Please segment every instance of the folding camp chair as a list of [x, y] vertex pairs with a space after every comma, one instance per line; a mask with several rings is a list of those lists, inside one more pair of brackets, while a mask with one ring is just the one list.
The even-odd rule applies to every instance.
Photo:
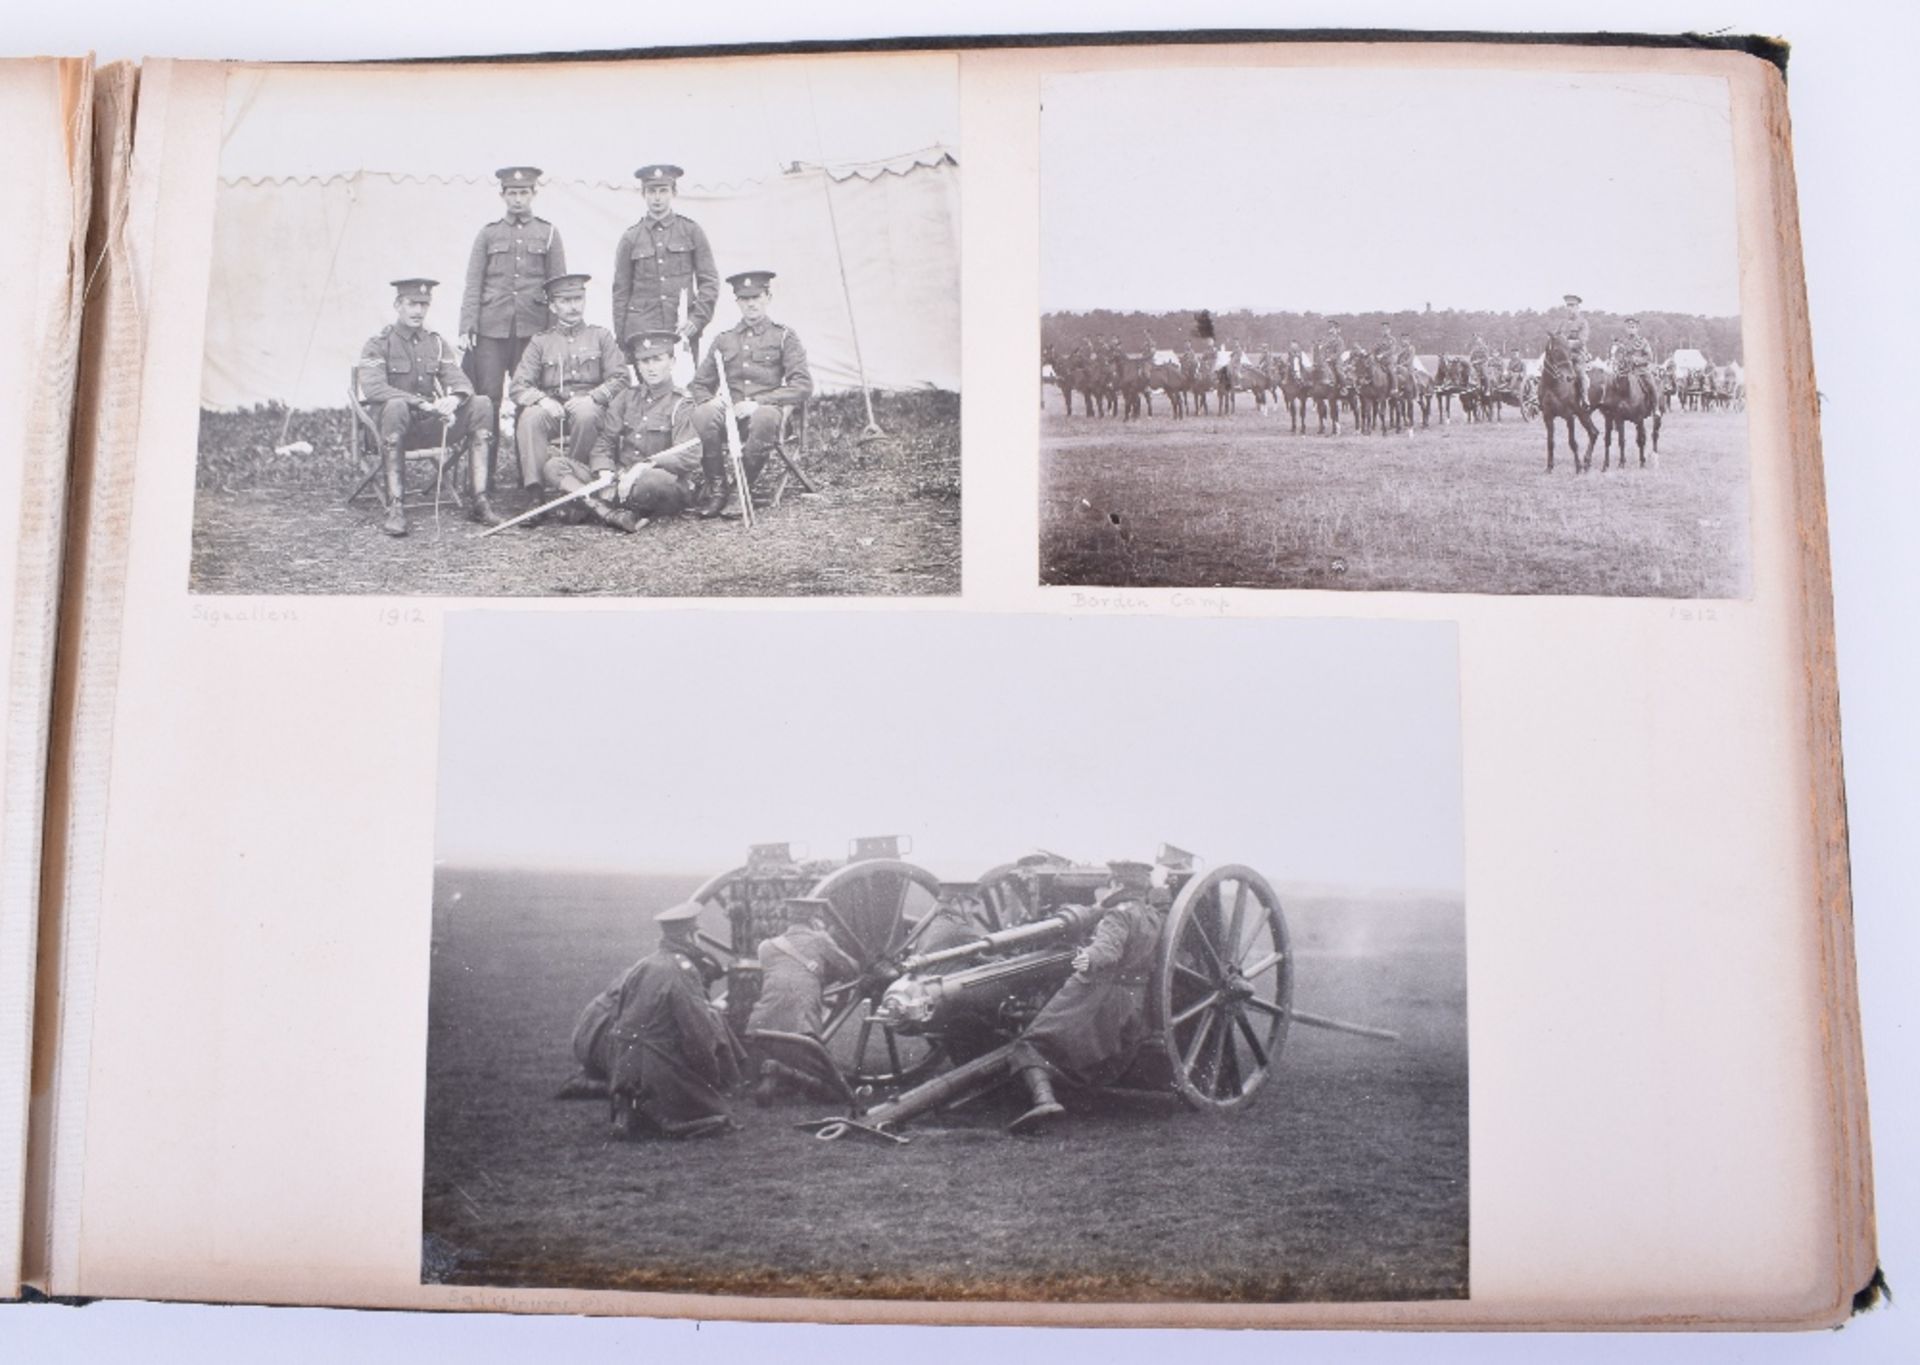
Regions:
[[808, 405], [804, 398], [799, 404], [783, 406], [780, 431], [775, 447], [775, 453], [781, 465], [780, 477], [769, 504], [777, 507], [790, 481], [796, 478], [807, 493], [814, 493], [818, 491], [800, 465], [806, 454], [808, 419]]
[[[436, 512], [450, 491], [454, 505], [465, 507], [464, 483], [468, 451], [466, 442], [448, 438], [436, 445], [403, 448], [402, 508], [433, 508]], [[349, 508], [366, 496], [385, 506], [388, 500], [384, 476], [384, 459], [377, 415], [361, 395], [357, 367], [350, 370], [348, 395], [351, 418], [348, 455], [355, 468], [364, 475], [345, 501]], [[413, 476], [424, 469], [429, 477], [417, 480]]]

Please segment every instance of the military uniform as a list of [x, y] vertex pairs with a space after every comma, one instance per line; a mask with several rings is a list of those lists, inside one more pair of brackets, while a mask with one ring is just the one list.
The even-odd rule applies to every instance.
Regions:
[[[357, 373], [360, 398], [376, 408], [388, 502], [385, 528], [390, 534], [405, 535], [404, 486], [404, 449], [438, 443], [443, 433], [467, 441], [474, 502], [470, 510], [476, 519], [493, 520], [486, 496], [494, 430], [494, 408], [487, 396], [477, 394], [457, 360], [455, 349], [435, 332], [398, 323], [386, 325], [362, 347]], [[432, 282], [424, 280], [395, 281], [395, 288], [430, 300]], [[433, 401], [449, 394], [461, 400], [450, 420], [433, 410]]]
[[1628, 382], [1643, 386], [1649, 411], [1658, 406], [1659, 390], [1653, 377], [1654, 355], [1652, 344], [1644, 335], [1630, 334], [1618, 343], [1615, 355], [1615, 374], [1630, 377]]
[[570, 490], [608, 470], [623, 474], [637, 464], [651, 461], [653, 466], [636, 477], [621, 504], [646, 517], [678, 514], [691, 504], [701, 465], [698, 450], [683, 450], [656, 462], [653, 457], [691, 438], [693, 404], [686, 392], [668, 383], [657, 389], [630, 387], [616, 396], [601, 419], [595, 445], [585, 467], [565, 455], [552, 457], [543, 473], [549, 485]]
[[1035, 1106], [1015, 1121], [1014, 1132], [1024, 1131], [1061, 1112], [1046, 1081], [1050, 1070], [1079, 1085], [1094, 1086], [1110, 1083], [1126, 1070], [1148, 1031], [1146, 1005], [1165, 912], [1151, 901], [1145, 864], [1116, 864], [1139, 872], [1124, 874], [1129, 885], [1111, 896], [1084, 952], [1084, 962], [1053, 995], [1014, 1044], [1007, 1063], [1012, 1071], [1026, 1079]]
[[[672, 209], [658, 218], [649, 213], [626, 230], [617, 245], [612, 286], [612, 324], [621, 337], [647, 331], [676, 331], [684, 322], [693, 326], [687, 341], [696, 355], [700, 336], [714, 315], [720, 282], [713, 252], [701, 226]], [[643, 183], [676, 182], [683, 172], [673, 166], [648, 166], [634, 173]]]
[[[783, 406], [800, 403], [812, 393], [813, 383], [804, 347], [791, 328], [764, 318], [755, 326], [744, 321], [716, 336], [691, 384], [691, 395], [697, 405], [692, 423], [702, 442], [702, 461], [710, 497], [724, 484], [726, 464], [725, 406], [720, 402], [717, 357], [724, 363], [732, 402], [751, 399], [759, 406], [745, 419], [742, 461], [749, 481], [756, 477], [780, 437]], [[771, 272], [746, 272], [729, 278], [737, 289], [764, 289]]]
[[1589, 403], [1587, 372], [1589, 354], [1590, 325], [1587, 318], [1579, 312], [1580, 299], [1569, 294], [1565, 305], [1555, 320], [1553, 331], [1564, 341], [1574, 366], [1578, 401], [1584, 405]]
[[943, 886], [935, 907], [929, 914], [932, 922], [916, 930], [915, 952], [921, 954], [936, 952], [976, 940], [995, 929], [976, 887], [971, 883], [950, 883]]
[[564, 406], [569, 434], [567, 456], [581, 464], [588, 463], [607, 406], [629, 385], [626, 358], [610, 330], [583, 322], [570, 327], [554, 327], [533, 338], [514, 373], [510, 393], [520, 410], [516, 435], [523, 483], [537, 483], [547, 462], [547, 449], [559, 423], [537, 405], [545, 398], [554, 398]]
[[[518, 216], [511, 212], [481, 228], [471, 250], [460, 316], [460, 335], [476, 337], [473, 360], [475, 386], [498, 410], [507, 376], [514, 371], [531, 339], [550, 324], [544, 289], [547, 279], [566, 273], [564, 244], [552, 223], [530, 213]], [[510, 167], [497, 171], [503, 189], [535, 183], [541, 173], [534, 167]]]
[[1484, 340], [1475, 336], [1467, 357], [1473, 381], [1477, 384], [1483, 382], [1487, 376], [1488, 364], [1491, 355], [1490, 350]]
[[[631, 1136], [699, 1136], [732, 1127], [726, 1095], [740, 1082], [740, 1047], [707, 998], [704, 977], [693, 956], [671, 938], [633, 966], [611, 989], [616, 1001], [611, 1020], [598, 1030], [598, 1054], [581, 1060], [590, 1074], [600, 1065], [608, 1078], [617, 1125]], [[662, 912], [689, 922], [698, 908], [689, 905]], [[576, 1027], [576, 1050], [581, 1039]]]
[[823, 992], [827, 985], [859, 977], [859, 965], [839, 947], [827, 932], [804, 923], [792, 925], [776, 937], [761, 941], [757, 957], [762, 970], [761, 989], [748, 1020], [748, 1031], [767, 1030], [819, 1037], [824, 1027]]
[[1335, 379], [1339, 372], [1341, 355], [1347, 348], [1343, 335], [1338, 327], [1330, 324], [1315, 347], [1316, 365], [1329, 380]]

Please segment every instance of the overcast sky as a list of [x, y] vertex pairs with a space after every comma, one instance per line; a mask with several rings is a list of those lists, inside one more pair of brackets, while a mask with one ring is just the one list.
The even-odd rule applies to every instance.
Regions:
[[1332, 312], [1434, 308], [1545, 309], [1571, 291], [1600, 311], [1660, 309], [1727, 317], [1739, 313], [1730, 104], [1720, 77], [1581, 75], [1476, 71], [1210, 70], [1059, 75], [1044, 82], [1042, 124], [1042, 311], [1260, 309]]
[[[1162, 840], [1196, 851], [1209, 863], [1247, 862], [1275, 881], [1459, 891], [1463, 856], [1456, 632], [1450, 623], [1124, 619], [930, 613], [474, 612], [446, 617], [437, 856], [444, 862], [718, 872], [740, 862], [750, 842], [796, 841], [813, 857], [843, 857], [852, 836], [898, 834], [913, 840], [913, 859], [941, 876], [965, 878], [1041, 847], [1083, 860], [1151, 856]], [[544, 720], [530, 733], [516, 709], [531, 706]]]
[[483, 177], [504, 165], [533, 164], [560, 178], [627, 180], [642, 163], [664, 160], [685, 168], [689, 186], [709, 187], [774, 176], [791, 160], [832, 163], [878, 159], [938, 143], [958, 148], [958, 61], [953, 55], [855, 55], [517, 66], [306, 68], [290, 66], [235, 71], [229, 83], [221, 172], [224, 177], [327, 175], [358, 170]]

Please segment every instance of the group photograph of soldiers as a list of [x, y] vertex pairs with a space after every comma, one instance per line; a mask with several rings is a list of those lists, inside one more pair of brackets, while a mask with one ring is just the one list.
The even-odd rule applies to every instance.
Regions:
[[[1201, 83], [1187, 73], [1118, 73], [1054, 78], [1042, 111], [1040, 580], [1060, 586], [1238, 587], [1662, 597], [1741, 596], [1749, 575], [1748, 456], [1730, 117], [1725, 89], [1691, 77], [1541, 79], [1536, 73], [1238, 72]], [[1199, 235], [1208, 248], [1183, 269], [1143, 268], [1114, 183], [1123, 158], [1181, 157], [1186, 174], [1211, 188]], [[1510, 168], [1484, 183], [1439, 157], [1406, 160], [1403, 175], [1341, 180], [1342, 193], [1307, 203], [1287, 190], [1392, 158], [1413, 125], [1513, 149]], [[1287, 179], [1247, 175], [1236, 152], [1206, 137], [1213, 109], [1229, 107], [1253, 126], [1318, 127], [1324, 136], [1290, 140]], [[1582, 177], [1630, 188], [1628, 218], [1570, 212], [1548, 169], [1573, 145]], [[1520, 126], [1501, 111], [1528, 108]]]
[[[581, 135], [569, 100], [538, 117], [467, 94], [459, 145], [555, 153], [486, 169], [457, 165], [422, 133], [395, 141], [377, 106], [340, 127], [304, 127], [311, 93], [297, 72], [261, 72], [229, 97], [247, 132], [224, 150], [209, 299], [190, 586], [202, 592], [705, 595], [945, 594], [959, 590], [959, 375], [956, 98], [951, 61], [863, 64], [848, 90], [831, 58], [819, 70], [750, 81], [722, 64], [666, 64], [653, 91], [703, 110], [682, 136]], [[861, 97], [893, 101], [898, 116], [880, 129], [853, 114]], [[572, 88], [593, 84], [592, 67], [566, 72]], [[683, 148], [686, 165], [641, 156]]]
[[[473, 613], [448, 616], [428, 1018], [422, 1277], [431, 1282], [942, 1298], [1318, 1300], [1459, 1297], [1467, 1292], [1466, 1005], [1455, 636], [1448, 624], [1092, 620], [1070, 640], [1041, 617], [915, 616], [916, 643], [945, 660], [939, 683], [906, 693], [887, 666], [904, 622], [783, 613], [652, 618]], [[729, 718], [734, 754], [753, 755], [748, 791], [698, 726], [654, 735], [638, 768], [620, 745], [488, 753], [488, 690], [514, 694], [554, 675], [637, 682], [663, 657], [703, 660], [703, 702]], [[1206, 659], [1225, 675], [1206, 714], [1157, 736], [1136, 726], [1155, 684], [1131, 664], [1141, 649]], [[1079, 800], [1060, 751], [1116, 745], [1095, 800]], [[752, 661], [813, 652], [839, 666], [797, 672], [770, 708]], [[946, 697], [995, 697], [995, 726], [975, 734], [929, 721]], [[818, 743], [792, 743], [787, 715], [824, 718]], [[1006, 658], [1023, 659], [1033, 677], [1009, 689]]]

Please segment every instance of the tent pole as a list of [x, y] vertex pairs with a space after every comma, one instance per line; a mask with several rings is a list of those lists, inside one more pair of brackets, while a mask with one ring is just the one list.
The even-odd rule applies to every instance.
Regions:
[[823, 164], [820, 171], [835, 249], [844, 299], [867, 418], [867, 424], [859, 439], [863, 442], [883, 438], [885, 434], [877, 423], [866, 375], [858, 331], [851, 298], [840, 235], [831, 190], [832, 178]]

